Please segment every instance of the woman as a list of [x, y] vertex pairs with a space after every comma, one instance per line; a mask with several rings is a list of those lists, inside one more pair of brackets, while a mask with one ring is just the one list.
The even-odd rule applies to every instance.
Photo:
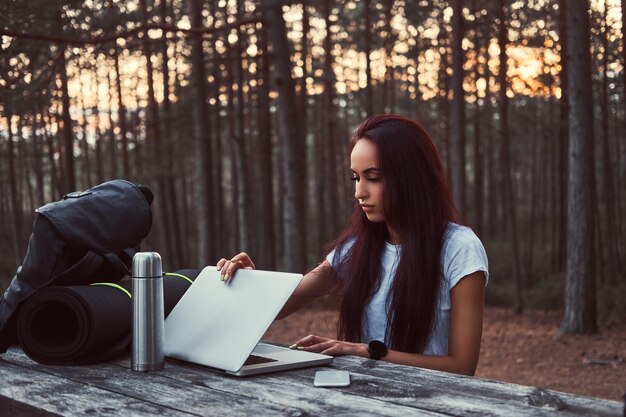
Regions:
[[[279, 315], [279, 319], [289, 315], [318, 297], [337, 289], [342, 296], [337, 340], [310, 335], [298, 340], [294, 346], [300, 349], [331, 355], [355, 355], [402, 364], [471, 375], [475, 372], [481, 343], [484, 287], [488, 279], [487, 258], [481, 242], [470, 229], [459, 225], [440, 159], [429, 135], [416, 123], [397, 115], [375, 115], [363, 121], [356, 130], [351, 141], [350, 173], [355, 184], [355, 197], [357, 201], [348, 226], [334, 244], [334, 249], [321, 264], [307, 274]], [[229, 260], [222, 259], [216, 264], [224, 280], [230, 279], [238, 268], [254, 268], [254, 264], [246, 253], [241, 253]]]

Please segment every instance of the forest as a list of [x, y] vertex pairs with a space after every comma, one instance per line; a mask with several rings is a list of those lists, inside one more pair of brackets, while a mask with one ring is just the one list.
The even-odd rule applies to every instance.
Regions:
[[626, 0], [449, 0], [285, 0], [0, 0], [0, 255], [0, 289], [6, 288], [25, 255], [36, 207], [116, 177], [147, 185], [155, 193], [152, 228], [141, 249], [160, 252], [166, 270], [203, 266], [244, 250], [252, 255], [258, 268], [305, 272], [321, 261], [334, 237], [342, 230], [355, 199], [349, 173], [349, 138], [362, 118], [375, 113], [398, 113], [419, 122], [429, 131], [444, 161], [457, 207], [487, 248], [491, 277], [486, 296], [489, 305], [564, 310], [564, 331], [593, 332], [603, 317], [626, 315], [626, 242], [626, 128], [626, 49], [623, 34]]

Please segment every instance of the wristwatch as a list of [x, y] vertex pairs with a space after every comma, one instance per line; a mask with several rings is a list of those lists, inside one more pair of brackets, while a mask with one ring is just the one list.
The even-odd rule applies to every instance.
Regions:
[[368, 343], [367, 349], [371, 359], [379, 360], [388, 354], [388, 349], [386, 345], [381, 341], [377, 340], [373, 340]]

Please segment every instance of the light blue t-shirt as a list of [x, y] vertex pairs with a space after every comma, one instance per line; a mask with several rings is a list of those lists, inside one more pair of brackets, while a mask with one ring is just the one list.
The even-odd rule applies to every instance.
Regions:
[[[451, 305], [450, 294], [451, 289], [464, 277], [478, 271], [485, 272], [485, 286], [488, 280], [488, 262], [485, 250], [481, 242], [471, 229], [454, 223], [449, 223], [444, 234], [441, 256], [441, 276], [439, 292], [439, 300], [432, 332], [423, 352], [426, 355], [447, 355]], [[391, 343], [385, 336], [388, 318], [388, 309], [389, 293], [400, 258], [401, 246], [386, 243], [382, 257], [382, 277], [379, 289], [373, 296], [366, 308], [364, 327], [362, 331], [362, 341], [366, 343], [372, 340], [384, 340], [387, 345]], [[325, 258], [332, 266], [335, 249]], [[348, 251], [352, 243], [348, 242], [342, 251], [342, 255]]]

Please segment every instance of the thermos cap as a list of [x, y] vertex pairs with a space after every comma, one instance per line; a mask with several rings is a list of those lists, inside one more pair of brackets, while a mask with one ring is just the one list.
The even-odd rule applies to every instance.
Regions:
[[162, 278], [162, 269], [161, 256], [156, 252], [139, 252], [134, 255], [132, 266], [132, 278]]

